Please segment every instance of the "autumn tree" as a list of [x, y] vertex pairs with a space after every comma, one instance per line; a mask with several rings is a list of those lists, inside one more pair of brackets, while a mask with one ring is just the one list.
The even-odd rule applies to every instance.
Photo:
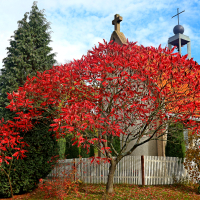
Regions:
[[[103, 160], [110, 163], [109, 168], [108, 180], [106, 186], [106, 193], [113, 193], [113, 180], [116, 167], [121, 160], [126, 156], [130, 155], [135, 149], [151, 140], [158, 140], [167, 133], [167, 129], [172, 123], [181, 122], [193, 133], [197, 135], [200, 127], [196, 121], [188, 118], [191, 116], [195, 116], [199, 113], [200, 105], [198, 102], [198, 98], [200, 86], [198, 81], [199, 75], [199, 66], [192, 60], [186, 60], [187, 55], [182, 57], [178, 53], [172, 54], [175, 47], [171, 50], [159, 48], [145, 48], [134, 43], [129, 43], [127, 39], [127, 45], [120, 46], [112, 41], [108, 44], [104, 41], [104, 45], [100, 43], [98, 48], [96, 47], [85, 56], [78, 60], [60, 67], [56, 67], [43, 73], [38, 73], [37, 77], [32, 78], [28, 78], [26, 83], [23, 87], [19, 89], [17, 94], [9, 94], [10, 105], [6, 107], [12, 110], [20, 110], [19, 119], [23, 119], [24, 114], [22, 109], [25, 107], [29, 110], [29, 117], [35, 113], [33, 108], [49, 110], [49, 104], [57, 107], [62, 103], [61, 110], [57, 109], [50, 114], [54, 119], [54, 123], [50, 125], [57, 138], [63, 137], [67, 134], [74, 134], [72, 140], [79, 145], [84, 144], [84, 148], [89, 148], [90, 144], [94, 145], [106, 158], [93, 157], [91, 162], [96, 161]], [[118, 137], [122, 136], [122, 146], [118, 153], [111, 143], [114, 136]], [[133, 141], [136, 143], [127, 151], [128, 144]], [[144, 135], [148, 136], [146, 140], [140, 141]], [[92, 85], [83, 84], [83, 79]], [[24, 103], [27, 99], [32, 100], [30, 103]], [[87, 129], [92, 130], [91, 135], [86, 131]], [[98, 142], [102, 145], [101, 149], [97, 142]], [[26, 95], [22, 96], [24, 90]], [[113, 151], [115, 158], [111, 155]], [[39, 113], [37, 117], [42, 117]], [[94, 109], [95, 113], [91, 112]], [[108, 146], [109, 142], [111, 147]]]

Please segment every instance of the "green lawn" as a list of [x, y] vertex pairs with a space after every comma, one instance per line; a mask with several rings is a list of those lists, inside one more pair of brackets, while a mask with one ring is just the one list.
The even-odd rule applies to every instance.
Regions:
[[[194, 184], [187, 185], [183, 183], [179, 183], [171, 185], [144, 186], [120, 184], [114, 184], [114, 193], [111, 195], [105, 196], [106, 184], [90, 184], [80, 183], [78, 187], [78, 195], [73, 189], [66, 193], [69, 195], [63, 199], [65, 200], [74, 199], [89, 199], [93, 200], [98, 199], [120, 200], [139, 199], [149, 199], [153, 200], [166, 199], [177, 200], [175, 199], [187, 200], [191, 199], [195, 200], [200, 199], [200, 195], [197, 190], [198, 184]], [[29, 194], [14, 195], [14, 199], [28, 200], [57, 199], [62, 199], [59, 197], [52, 196], [48, 198], [45, 196], [45, 192], [40, 190], [40, 188], [37, 188]], [[64, 186], [57, 186], [53, 185], [52, 187], [52, 191], [55, 192], [56, 188], [64, 188]], [[58, 181], [51, 181], [52, 185], [53, 184]], [[42, 185], [48, 185], [48, 181]], [[44, 190], [48, 193], [48, 188]], [[77, 196], [80, 195], [80, 197]]]

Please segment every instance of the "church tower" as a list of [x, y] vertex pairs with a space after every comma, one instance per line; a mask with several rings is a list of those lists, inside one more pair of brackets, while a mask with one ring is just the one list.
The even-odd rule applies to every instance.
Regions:
[[171, 51], [172, 47], [172, 45], [177, 47], [179, 53], [181, 56], [181, 47], [183, 47], [186, 43], [187, 45], [187, 49], [188, 59], [191, 59], [191, 42], [189, 37], [183, 34], [184, 32], [184, 27], [181, 25], [179, 25], [179, 14], [180, 14], [185, 11], [185, 10], [179, 13], [179, 9], [177, 9], [177, 14], [172, 17], [172, 18], [176, 16], [178, 16], [178, 25], [175, 26], [173, 30], [173, 31], [175, 35], [169, 38], [168, 41], [168, 47]]

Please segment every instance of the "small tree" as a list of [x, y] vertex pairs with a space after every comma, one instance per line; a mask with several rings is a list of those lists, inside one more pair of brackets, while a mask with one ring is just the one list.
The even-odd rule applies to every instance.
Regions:
[[[100, 44], [99, 47], [89, 52], [93, 55], [84, 56], [82, 59], [61, 67], [54, 68], [43, 74], [38, 73], [38, 77], [31, 79], [29, 77], [24, 87], [19, 90], [19, 93], [9, 94], [8, 98], [12, 100], [8, 108], [12, 110], [19, 110], [25, 107], [29, 110], [29, 116], [34, 115], [41, 119], [41, 113], [36, 113], [34, 108], [49, 110], [48, 105], [54, 105], [57, 107], [62, 103], [61, 110], [56, 110], [50, 115], [54, 118], [54, 122], [51, 126], [57, 138], [63, 137], [67, 134], [74, 134], [72, 140], [75, 141], [72, 145], [78, 144], [78, 146], [84, 144], [83, 148], [89, 150], [90, 144], [94, 145], [106, 158], [92, 157], [91, 163], [95, 160], [99, 163], [99, 159], [110, 162], [106, 193], [113, 193], [113, 179], [116, 167], [122, 158], [131, 154], [137, 147], [142, 145], [151, 140], [158, 140], [167, 133], [166, 126], [170, 126], [173, 123], [181, 122], [196, 135], [200, 128], [197, 122], [188, 117], [195, 116], [199, 113], [200, 107], [198, 100], [200, 86], [198, 81], [199, 67], [193, 60], [186, 60], [187, 55], [181, 58], [177, 52], [175, 57], [171, 55], [175, 47], [171, 51], [162, 49], [148, 48], [141, 47], [127, 41], [128, 45], [119, 46], [111, 41], [108, 45], [104, 40], [105, 44]], [[111, 143], [112, 138], [115, 136], [120, 137], [122, 134], [124, 138], [119, 154]], [[137, 141], [130, 150], [126, 151], [128, 144], [133, 140]], [[22, 120], [26, 116], [22, 110], [19, 118]], [[90, 87], [83, 83], [83, 79], [92, 84]], [[148, 136], [146, 140], [139, 142], [144, 135]], [[103, 147], [102, 148], [95, 142], [99, 142]], [[26, 96], [23, 95], [23, 91], [26, 91]], [[113, 151], [115, 155], [114, 159], [112, 155]], [[90, 111], [95, 110], [95, 114]], [[111, 144], [111, 149], [107, 145]], [[86, 132], [89, 129], [91, 133]], [[27, 102], [26, 106], [23, 102]], [[26, 100], [33, 100], [29, 102]]]

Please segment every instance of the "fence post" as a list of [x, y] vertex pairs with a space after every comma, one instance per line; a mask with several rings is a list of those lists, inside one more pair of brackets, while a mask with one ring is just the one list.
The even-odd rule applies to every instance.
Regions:
[[141, 155], [141, 164], [142, 178], [142, 185], [144, 186], [145, 185], [145, 181], [144, 168], [144, 155]]
[[73, 169], [74, 177], [74, 183], [75, 181], [75, 157], [74, 160], [74, 171]]

